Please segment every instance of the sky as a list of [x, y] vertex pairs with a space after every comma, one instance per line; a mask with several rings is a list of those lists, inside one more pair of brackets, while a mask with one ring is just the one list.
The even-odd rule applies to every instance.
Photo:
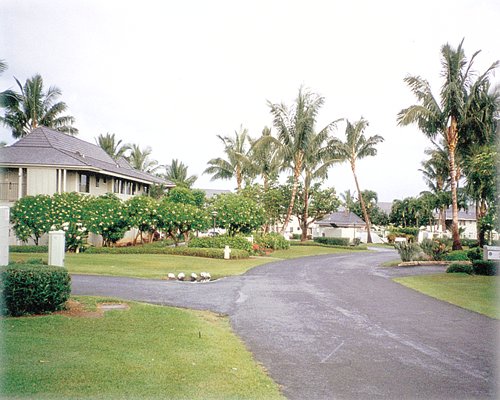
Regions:
[[[317, 120], [318, 129], [341, 117], [353, 122], [364, 116], [370, 123], [364, 134], [384, 136], [385, 141], [378, 145], [378, 154], [358, 162], [358, 176], [361, 188], [377, 191], [380, 202], [417, 195], [426, 188], [419, 169], [430, 141], [414, 126], [398, 127], [396, 120], [397, 112], [417, 102], [403, 80], [406, 75], [420, 75], [429, 81], [435, 94], [439, 93], [441, 79], [440, 49], [446, 42], [456, 47], [463, 38], [465, 51], [469, 57], [477, 50], [482, 50], [474, 64], [479, 73], [500, 58], [500, 3], [496, 0], [348, 1], [290, 0], [225, 1], [213, 0], [158, 1], [96, 0], [2, 0], [0, 7], [0, 59], [7, 61], [8, 69], [0, 78], [0, 90], [16, 89], [14, 76], [22, 82], [38, 73], [42, 75], [46, 87], [54, 85], [62, 90], [61, 100], [68, 104], [68, 114], [75, 116], [80, 139], [93, 142], [99, 134], [112, 133], [124, 142], [153, 148], [152, 156], [162, 164], [169, 164], [174, 157], [187, 165], [189, 174], [198, 175], [195, 188], [235, 189], [235, 181], [211, 180], [211, 176], [203, 173], [210, 159], [224, 156], [222, 144], [217, 135], [230, 136], [243, 125], [255, 139], [272, 121], [267, 102], [292, 104], [301, 85], [326, 98]], [[324, 186], [335, 187], [338, 193], [356, 189], [348, 164], [332, 166]], [[14, 142], [8, 129], [0, 126], [0, 139], [10, 144]], [[332, 135], [344, 139], [345, 124], [340, 123]], [[498, 70], [492, 81], [500, 82]]]

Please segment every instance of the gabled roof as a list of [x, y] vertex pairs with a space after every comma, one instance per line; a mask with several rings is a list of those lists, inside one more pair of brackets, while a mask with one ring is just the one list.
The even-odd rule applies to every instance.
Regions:
[[347, 227], [351, 227], [356, 226], [360, 227], [365, 225], [365, 222], [354, 213], [350, 212], [340, 211], [342, 212], [335, 212], [328, 215], [323, 219], [316, 223], [320, 226]]
[[110, 175], [148, 183], [164, 184], [171, 187], [175, 186], [172, 182], [162, 179], [150, 174], [136, 170], [123, 158], [116, 161], [105, 152], [101, 147], [61, 132], [44, 127], [38, 127], [29, 134], [10, 146], [0, 148], [0, 166], [5, 167], [30, 166], [53, 166], [71, 169], [93, 171], [99, 173], [106, 173]]

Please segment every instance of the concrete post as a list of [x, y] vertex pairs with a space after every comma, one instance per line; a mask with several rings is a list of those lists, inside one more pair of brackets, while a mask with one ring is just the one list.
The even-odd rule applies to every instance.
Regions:
[[49, 242], [48, 265], [55, 266], [64, 267], [65, 243], [65, 232], [61, 230], [57, 231], [49, 231]]
[[231, 251], [230, 247], [227, 244], [224, 249], [224, 259], [230, 259], [230, 255]]
[[0, 266], [4, 266], [8, 265], [9, 259], [9, 212], [10, 210], [8, 206], [1, 206], [0, 209]]

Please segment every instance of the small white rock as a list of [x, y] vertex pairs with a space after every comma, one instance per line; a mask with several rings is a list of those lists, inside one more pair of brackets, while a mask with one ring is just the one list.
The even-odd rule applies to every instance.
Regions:
[[182, 282], [185, 278], [185, 274], [181, 272], [182, 273], [179, 273], [177, 277], [179, 281], [180, 279]]
[[175, 274], [171, 273], [170, 274], [169, 272], [167, 276], [169, 280], [173, 280], [176, 279], [176, 278]]
[[196, 281], [198, 276], [197, 275], [196, 273], [192, 273], [191, 275], [191, 279], [192, 281]]

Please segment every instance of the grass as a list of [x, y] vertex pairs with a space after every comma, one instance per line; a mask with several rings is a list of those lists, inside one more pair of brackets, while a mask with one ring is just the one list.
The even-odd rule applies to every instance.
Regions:
[[[279, 250], [274, 252], [268, 257], [256, 257], [248, 259], [234, 260], [225, 260], [195, 257], [152, 254], [129, 254], [125, 255], [113, 254], [85, 254], [65, 253], [65, 266], [70, 273], [136, 277], [138, 278], [157, 279], [165, 278], [169, 272], [176, 274], [183, 272], [188, 276], [192, 273], [209, 272], [214, 279], [226, 276], [242, 274], [256, 266], [281, 259], [286, 259], [309, 256], [327, 254], [346, 253], [350, 250], [313, 246], [293, 246], [288, 250]], [[46, 262], [48, 257], [46, 253], [10, 253], [10, 261], [18, 262], [33, 259], [41, 259]]]
[[[0, 375], [4, 378], [0, 388], [1, 398], [76, 399], [282, 399], [279, 388], [253, 359], [251, 354], [232, 332], [227, 318], [212, 313], [184, 310], [132, 302], [127, 302], [131, 309], [124, 311], [108, 311], [101, 317], [81, 317], [57, 315], [17, 318], [1, 318], [0, 323], [4, 338], [3, 361], [0, 366]], [[89, 308], [95, 308], [96, 303], [110, 300], [87, 297], [77, 298]]]
[[500, 319], [500, 313], [498, 299], [498, 291], [499, 277], [489, 276], [470, 275], [459, 273], [449, 273], [447, 274], [441, 274], [395, 278], [394, 281], [432, 297], [445, 301], [463, 308], [483, 314], [493, 318]]

